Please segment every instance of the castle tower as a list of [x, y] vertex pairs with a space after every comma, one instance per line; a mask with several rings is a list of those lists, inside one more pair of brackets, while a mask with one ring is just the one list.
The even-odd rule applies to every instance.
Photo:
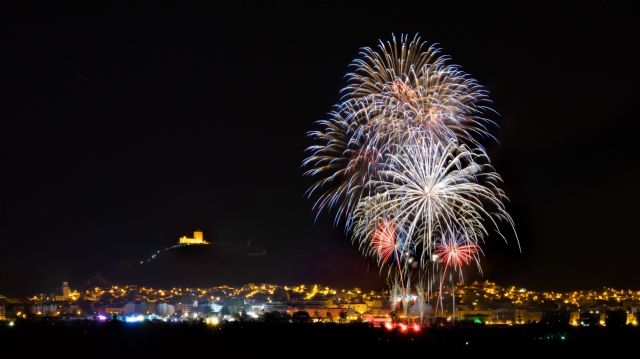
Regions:
[[65, 299], [70, 297], [70, 289], [68, 283], [69, 282], [63, 282], [62, 285], [62, 295]]
[[179, 240], [179, 244], [186, 245], [205, 245], [209, 244], [208, 242], [204, 240], [203, 232], [199, 230], [195, 230], [193, 234], [193, 238], [189, 238], [185, 236], [180, 237]]

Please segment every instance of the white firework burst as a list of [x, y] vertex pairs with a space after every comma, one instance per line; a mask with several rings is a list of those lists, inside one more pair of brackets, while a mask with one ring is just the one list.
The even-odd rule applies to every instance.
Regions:
[[351, 126], [362, 127], [354, 133], [360, 134], [373, 132], [377, 135], [369, 137], [378, 141], [382, 139], [388, 140], [384, 144], [399, 142], [397, 138], [403, 138], [408, 129], [418, 129], [425, 130], [442, 139], [458, 139], [479, 147], [477, 137], [492, 137], [486, 126], [496, 124], [483, 114], [491, 111], [488, 91], [458, 66], [449, 63], [449, 57], [441, 54], [436, 44], [429, 45], [421, 40], [417, 35], [411, 39], [406, 35], [401, 35], [399, 39], [394, 36], [390, 42], [381, 41], [376, 49], [366, 47], [362, 49], [357, 59], [352, 63], [353, 71], [347, 75], [348, 84], [343, 90], [343, 97], [339, 107], [341, 115]]
[[316, 179], [307, 192], [307, 196], [317, 196], [313, 209], [319, 214], [326, 210], [335, 210], [335, 224], [345, 219], [345, 228], [362, 252], [377, 261], [381, 271], [387, 267], [389, 281], [402, 288], [405, 298], [411, 290], [411, 283], [418, 283], [417, 292], [429, 296], [434, 283], [440, 283], [440, 299], [445, 273], [453, 271], [462, 276], [461, 267], [475, 261], [480, 271], [481, 244], [493, 228], [503, 239], [500, 222], [505, 222], [515, 232], [513, 220], [505, 209], [506, 195], [498, 186], [501, 182], [480, 142], [484, 138], [493, 138], [488, 128], [495, 123], [485, 116], [491, 111], [488, 92], [475, 80], [441, 53], [437, 45], [429, 45], [416, 36], [412, 38], [403, 35], [388, 42], [380, 42], [377, 48], [363, 48], [352, 64], [353, 70], [347, 76], [347, 85], [342, 91], [343, 96], [326, 119], [316, 122], [320, 129], [308, 133], [315, 143], [307, 149], [308, 156], [303, 163], [307, 175]]
[[[323, 128], [320, 130], [309, 132], [308, 136], [314, 139], [318, 144], [306, 148], [309, 155], [303, 162], [303, 167], [312, 167], [304, 173], [305, 175], [319, 178], [307, 191], [307, 195], [311, 196], [318, 192], [318, 197], [313, 205], [318, 214], [325, 210], [335, 209], [335, 224], [345, 217], [347, 224], [354, 209], [361, 198], [372, 194], [371, 189], [372, 180], [376, 179], [380, 168], [386, 154], [373, 145], [374, 141], [366, 141], [365, 136], [355, 135], [353, 131], [357, 129], [347, 123], [338, 113], [334, 113], [331, 119], [318, 121]], [[362, 142], [370, 142], [367, 146]]]
[[414, 135], [409, 143], [394, 146], [377, 180], [371, 181], [376, 193], [374, 198], [363, 200], [363, 211], [355, 210], [354, 221], [354, 233], [360, 241], [370, 240], [372, 234], [365, 231], [372, 226], [361, 225], [371, 222], [371, 218], [382, 218], [392, 216], [398, 229], [402, 231], [410, 249], [419, 255], [421, 264], [425, 266], [431, 257], [436, 244], [436, 239], [451, 233], [459, 233], [467, 241], [477, 245], [488, 235], [487, 222], [502, 236], [498, 220], [505, 220], [513, 229], [513, 221], [504, 206], [505, 194], [497, 185], [501, 180], [500, 176], [495, 172], [482, 151], [473, 151], [466, 146], [453, 143], [444, 143], [430, 135], [420, 136]]

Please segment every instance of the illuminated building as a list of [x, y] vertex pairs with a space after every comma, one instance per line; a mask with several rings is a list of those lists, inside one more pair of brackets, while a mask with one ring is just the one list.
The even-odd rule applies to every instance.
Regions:
[[197, 230], [193, 232], [193, 238], [189, 238], [185, 236], [180, 237], [179, 240], [179, 244], [184, 245], [207, 245], [210, 243], [206, 241], [205, 241], [203, 237], [203, 232], [198, 230]]
[[217, 313], [221, 311], [223, 307], [222, 305], [215, 303], [210, 303], [209, 306], [211, 312]]
[[76, 291], [71, 291], [68, 282], [63, 282], [61, 288], [62, 295], [55, 295], [54, 298], [56, 301], [60, 301], [77, 300], [80, 294]]
[[494, 311], [494, 315], [492, 319], [489, 321], [493, 324], [513, 324], [515, 320], [515, 311], [511, 309], [507, 308], [499, 308]]
[[574, 326], [578, 326], [580, 322], [580, 318], [581, 314], [579, 311], [571, 311], [570, 314], [570, 325]]
[[520, 324], [537, 323], [541, 321], [543, 313], [539, 310], [532, 308], [526, 309], [515, 309], [515, 320], [516, 324]]
[[184, 303], [180, 302], [174, 304], [175, 310], [178, 313], [182, 315], [187, 315], [191, 312], [193, 308], [193, 304], [191, 303]]
[[37, 316], [54, 316], [59, 314], [59, 310], [57, 305], [51, 304], [35, 304], [28, 309], [30, 309], [30, 313]]
[[107, 313], [111, 315], [117, 314], [122, 315], [124, 315], [125, 311], [124, 307], [107, 307], [103, 310]]
[[4, 306], [0, 305], [0, 320], [2, 320], [6, 319], [6, 315], [5, 308]]
[[[455, 316], [455, 321], [468, 321], [473, 322], [477, 324], [484, 323], [492, 324], [496, 317], [496, 311], [489, 309], [466, 309], [460, 307], [456, 309]], [[453, 314], [446, 311], [444, 315], [448, 317]]]
[[283, 312], [287, 311], [288, 307], [286, 302], [280, 301], [272, 301], [264, 304], [264, 311], [267, 312]]
[[380, 299], [376, 299], [372, 300], [368, 300], [366, 303], [367, 307], [366, 312], [375, 316], [377, 316], [386, 315], [389, 311], [383, 304], [382, 300]]
[[124, 309], [124, 313], [125, 315], [134, 314], [146, 314], [148, 309], [148, 303], [146, 302], [129, 302], [125, 304]]
[[161, 303], [157, 305], [156, 309], [156, 313], [161, 316], [167, 317], [173, 315], [175, 312], [175, 307], [172, 305], [168, 303]]
[[366, 312], [367, 312], [367, 305], [363, 303], [357, 303], [353, 304], [347, 304], [347, 309], [351, 309], [357, 313], [362, 314]]
[[[312, 309], [306, 308], [305, 311], [309, 313], [314, 320], [320, 322], [338, 322], [343, 321], [347, 319], [347, 311], [343, 308], [320, 308]], [[302, 308], [291, 307], [287, 308], [287, 313], [291, 315], [299, 311], [303, 310]], [[353, 315], [353, 320], [357, 319], [357, 316]]]
[[63, 282], [62, 285], [62, 293], [63, 297], [68, 298], [70, 297], [70, 289], [68, 283], [69, 282]]

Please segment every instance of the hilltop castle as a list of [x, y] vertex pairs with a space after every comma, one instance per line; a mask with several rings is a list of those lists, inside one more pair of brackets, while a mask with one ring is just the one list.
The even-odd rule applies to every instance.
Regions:
[[198, 230], [197, 230], [193, 232], [193, 238], [189, 238], [185, 236], [180, 237], [179, 240], [179, 244], [184, 245], [207, 245], [210, 243], [206, 241], [205, 241], [203, 237], [203, 232]]

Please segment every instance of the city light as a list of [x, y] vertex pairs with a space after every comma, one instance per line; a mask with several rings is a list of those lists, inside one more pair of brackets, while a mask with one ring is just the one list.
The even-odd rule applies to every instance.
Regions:
[[138, 316], [131, 315], [133, 316], [129, 316], [125, 317], [125, 321], [128, 323], [136, 323], [144, 321], [144, 319], [145, 319], [143, 315], [136, 315]]
[[[235, 287], [226, 285], [207, 288], [183, 288], [159, 289], [129, 285], [90, 288], [80, 293], [78, 300], [69, 297], [64, 301], [49, 299], [45, 296], [31, 296], [18, 304], [13, 318], [26, 319], [35, 316], [65, 321], [88, 316], [98, 322], [105, 322], [115, 315], [126, 323], [138, 323], [147, 320], [173, 323], [202, 321], [210, 325], [219, 325], [240, 320], [261, 321], [268, 312], [292, 313], [306, 310], [312, 323], [346, 323], [361, 321], [388, 331], [417, 332], [423, 330], [422, 324], [435, 321], [435, 317], [442, 318], [444, 325], [467, 322], [479, 325], [502, 326], [524, 325], [543, 321], [545, 315], [562, 312], [566, 315], [566, 324], [574, 326], [610, 326], [610, 312], [623, 311], [620, 315], [621, 325], [638, 326], [634, 303], [640, 302], [640, 291], [609, 289], [598, 291], [547, 292], [524, 289], [518, 286], [502, 287], [490, 281], [456, 284], [456, 314], [449, 310], [421, 318], [418, 309], [419, 301], [432, 305], [438, 301], [437, 294], [419, 296], [414, 294], [404, 295], [382, 291], [368, 291], [357, 288], [339, 289], [318, 284], [289, 286], [270, 284], [251, 284]], [[407, 313], [397, 313], [405, 302], [407, 306]], [[560, 309], [547, 309], [550, 304]], [[390, 321], [395, 313], [397, 322]], [[450, 296], [451, 288], [444, 288]]]
[[205, 323], [212, 326], [217, 326], [220, 322], [218, 317], [217, 316], [214, 316], [206, 318]]

